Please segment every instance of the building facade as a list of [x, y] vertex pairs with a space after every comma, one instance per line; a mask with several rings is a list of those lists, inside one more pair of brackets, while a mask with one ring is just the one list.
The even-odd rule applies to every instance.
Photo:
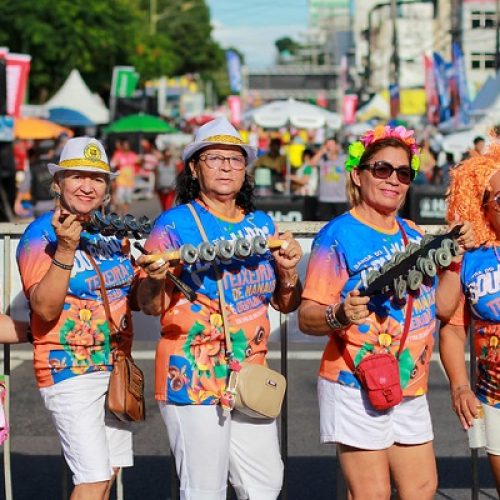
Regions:
[[462, 0], [461, 33], [461, 39], [469, 85], [472, 95], [475, 95], [488, 77], [496, 75], [496, 62], [495, 58], [497, 48], [496, 43], [497, 31], [498, 27], [496, 21], [498, 4], [497, 0]]

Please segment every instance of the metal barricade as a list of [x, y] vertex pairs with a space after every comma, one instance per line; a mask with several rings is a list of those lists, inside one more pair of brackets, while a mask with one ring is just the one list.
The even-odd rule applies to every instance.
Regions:
[[[12, 298], [12, 270], [15, 265], [14, 258], [14, 253], [11, 248], [16, 238], [23, 233], [26, 226], [15, 224], [5, 223], [0, 225], [0, 240], [1, 246], [0, 251], [3, 251], [2, 296], [1, 313], [10, 313], [10, 306]], [[287, 480], [288, 462], [288, 407], [286, 396], [279, 422], [280, 430], [280, 439], [282, 458], [285, 466], [283, 490], [280, 496], [281, 500], [287, 500], [288, 496]], [[323, 222], [284, 222], [278, 224], [281, 232], [290, 230], [297, 238], [309, 238], [315, 235], [324, 224]], [[287, 316], [280, 314], [279, 327], [280, 336], [281, 371], [286, 378], [288, 372], [288, 335], [289, 321]], [[5, 500], [13, 500], [11, 465], [11, 450], [9, 437], [3, 445], [3, 459], [5, 491]], [[9, 419], [10, 405], [10, 345], [3, 345], [4, 361], [4, 371], [7, 394], [5, 404], [7, 419]], [[473, 481], [472, 492], [472, 498], [478, 498], [479, 493], [478, 476], [478, 461], [476, 452], [471, 452]], [[179, 485], [173, 460], [171, 460], [171, 500], [179, 499]], [[336, 497], [340, 500], [347, 498], [345, 486], [340, 469], [337, 466], [337, 492]], [[124, 500], [124, 489], [121, 472], [116, 479], [116, 500]], [[63, 471], [63, 498], [67, 498], [68, 493], [71, 489], [69, 485], [69, 475]], [[471, 341], [471, 380], [475, 379], [475, 367], [473, 345]], [[436, 226], [429, 226], [427, 230], [435, 230]]]

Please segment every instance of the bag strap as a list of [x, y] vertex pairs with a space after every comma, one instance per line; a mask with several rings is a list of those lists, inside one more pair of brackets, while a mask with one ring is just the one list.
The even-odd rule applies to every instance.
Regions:
[[113, 319], [111, 313], [108, 296], [106, 291], [104, 278], [95, 260], [88, 250], [84, 252], [87, 256], [99, 279], [101, 296], [102, 298], [106, 317], [111, 328], [110, 335], [118, 343], [119, 334], [118, 336], [119, 329]]
[[[413, 309], [413, 295], [409, 293], [405, 316], [405, 321], [400, 343], [399, 348], [395, 356], [398, 361], [404, 347], [410, 327]], [[343, 358], [347, 365], [353, 373], [357, 372], [351, 355], [346, 347], [346, 343], [337, 335], [333, 335], [335, 340]], [[397, 223], [402, 234], [403, 242], [406, 248], [408, 242], [408, 238], [405, 230], [402, 224], [397, 219]]]
[[[232, 356], [232, 343], [229, 331], [229, 324], [227, 318], [226, 304], [222, 280], [222, 274], [217, 264], [212, 260], [212, 265], [214, 269], [215, 273], [219, 296], [219, 304], [221, 312], [223, 326], [226, 344], [226, 357], [229, 358]], [[198, 214], [191, 203], [187, 203], [187, 206], [193, 217], [204, 242], [208, 242], [209, 241]]]

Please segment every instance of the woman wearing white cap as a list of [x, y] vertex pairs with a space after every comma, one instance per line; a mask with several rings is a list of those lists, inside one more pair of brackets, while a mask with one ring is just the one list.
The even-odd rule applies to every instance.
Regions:
[[[265, 364], [270, 327], [268, 315], [268, 303], [286, 314], [299, 306], [301, 289], [296, 268], [303, 252], [289, 232], [279, 236], [289, 244], [275, 251], [243, 258], [229, 257], [216, 260], [225, 306], [220, 305], [216, 273], [211, 263], [199, 262], [173, 268], [196, 292], [196, 299], [191, 303], [173, 289], [170, 281], [163, 280], [170, 263], [139, 258], [137, 264], [144, 266], [145, 274], [138, 291], [139, 304], [147, 314], [161, 315], [161, 336], [156, 355], [155, 395], [165, 422], [180, 481], [181, 499], [225, 500], [228, 477], [240, 499], [270, 500], [277, 498], [281, 489], [283, 472], [275, 420], [255, 420], [233, 409], [231, 394], [227, 389], [229, 366], [224, 331], [225, 321], [232, 340], [232, 368], [244, 360], [251, 363]], [[273, 221], [265, 213], [254, 210], [252, 201], [253, 187], [246, 172], [246, 166], [255, 159], [255, 149], [243, 143], [238, 133], [225, 118], [209, 122], [200, 128], [193, 142], [183, 152], [184, 169], [178, 180], [178, 206], [160, 215], [146, 244], [146, 250], [164, 252], [187, 243], [197, 246], [204, 241], [190, 208], [195, 211], [210, 242], [231, 241], [258, 236], [279, 238]]]
[[92, 263], [92, 259], [104, 277], [112, 318], [121, 331], [121, 349], [130, 350], [132, 335], [129, 300], [135, 273], [129, 258], [122, 248], [122, 242], [115, 237], [89, 233], [83, 230], [80, 218], [106, 205], [109, 200], [110, 183], [112, 175], [103, 145], [95, 139], [87, 137], [69, 139], [62, 151], [59, 164], [49, 164], [49, 170], [54, 177], [53, 188], [57, 201], [55, 211], [46, 213], [30, 224], [21, 238], [16, 254], [24, 291], [29, 301], [34, 351], [34, 368], [41, 395], [58, 432], [65, 458], [72, 472], [75, 486], [70, 499], [108, 499], [110, 486], [116, 469], [133, 465], [131, 430], [111, 417], [105, 419], [105, 398], [113, 362], [112, 349], [116, 346], [110, 339], [110, 329], [100, 292], [100, 280]]

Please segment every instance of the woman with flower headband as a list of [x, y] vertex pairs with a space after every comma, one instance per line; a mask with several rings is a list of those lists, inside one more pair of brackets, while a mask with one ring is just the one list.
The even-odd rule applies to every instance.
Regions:
[[[419, 242], [423, 232], [413, 223], [396, 216], [419, 167], [418, 147], [412, 131], [401, 126], [394, 128], [383, 126], [368, 132], [350, 146], [345, 168], [348, 172], [347, 193], [352, 207], [350, 211], [330, 221], [318, 234], [313, 243], [299, 314], [300, 329], [309, 335], [330, 336], [321, 361], [318, 384], [321, 443], [336, 443], [341, 466], [353, 499], [389, 498], [391, 494], [391, 476], [397, 488], [400, 499], [433, 499], [437, 484], [437, 475], [432, 441], [433, 433], [426, 395], [429, 363], [432, 351], [435, 322], [434, 305], [435, 279], [425, 282], [409, 307], [384, 293], [372, 297], [361, 296], [358, 288], [366, 286], [368, 272], [381, 268], [395, 252], [404, 250], [406, 241]], [[359, 363], [373, 353], [386, 353], [398, 360], [403, 397], [400, 403], [385, 411], [377, 411], [371, 404], [366, 391], [357, 378]]]
[[[473, 249], [465, 253], [461, 264], [443, 273], [440, 288], [436, 299], [439, 317], [445, 322], [440, 331], [440, 351], [443, 364], [450, 381], [452, 406], [464, 429], [469, 429], [481, 410], [484, 414], [486, 433], [486, 449], [498, 492], [500, 493], [500, 298], [500, 144], [492, 144], [484, 156], [476, 155], [465, 161], [451, 173], [451, 183], [447, 217], [452, 221], [458, 217], [470, 221], [474, 231], [475, 240]], [[464, 353], [467, 330], [473, 320], [477, 375], [473, 391], [467, 372]]]

